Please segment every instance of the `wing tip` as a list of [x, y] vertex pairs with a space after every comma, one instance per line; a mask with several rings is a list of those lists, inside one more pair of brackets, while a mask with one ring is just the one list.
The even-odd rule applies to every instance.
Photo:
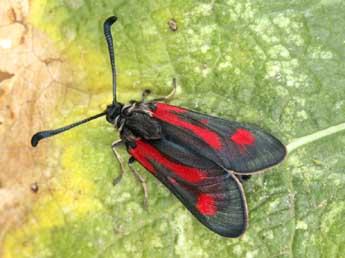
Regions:
[[283, 162], [287, 158], [287, 154], [288, 154], [287, 148], [284, 144], [279, 141], [280, 144], [279, 149], [280, 147], [279, 152], [281, 152], [281, 155], [273, 162], [256, 170], [252, 170], [252, 171], [245, 170], [245, 171], [228, 169], [228, 171], [238, 175], [251, 175], [258, 174], [264, 172], [269, 169]]
[[234, 232], [233, 230], [231, 231], [223, 231], [225, 232], [218, 231], [214, 231], [214, 232], [223, 237], [232, 238], [237, 238], [241, 237], [245, 233], [247, 229], [247, 225], [244, 226], [246, 227], [244, 227], [238, 231]]
[[248, 208], [245, 193], [242, 185], [238, 178], [232, 173], [231, 172], [227, 174], [235, 181], [241, 196], [243, 211], [243, 220], [242, 227], [236, 229], [235, 230], [233, 226], [230, 230], [230, 228], [225, 228], [221, 226], [216, 228], [210, 225], [207, 225], [207, 229], [208, 228], [219, 235], [224, 237], [233, 238], [238, 238], [242, 236], [246, 231], [248, 227], [248, 220], [249, 222], [248, 215]]
[[233, 229], [233, 228], [230, 230], [219, 229], [217, 230], [210, 228], [208, 229], [210, 229], [214, 232], [223, 237], [232, 238], [237, 238], [242, 237], [247, 230], [248, 228], [248, 217], [246, 216], [244, 220], [244, 222], [243, 227], [239, 228], [236, 230]]

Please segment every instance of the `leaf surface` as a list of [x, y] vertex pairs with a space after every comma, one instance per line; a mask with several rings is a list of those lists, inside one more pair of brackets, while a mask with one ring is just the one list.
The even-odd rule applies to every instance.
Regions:
[[[342, 257], [345, 240], [345, 207], [343, 183], [345, 179], [344, 145], [345, 101], [345, 43], [345, 5], [340, 1], [255, 1], [237, 0], [207, 2], [193, 1], [52, 1], [34, 0], [31, 9], [31, 22], [55, 42], [56, 46], [66, 58], [66, 66], [71, 67], [67, 74], [72, 78], [65, 86], [66, 92], [62, 103], [51, 118], [51, 125], [60, 126], [99, 112], [111, 101], [111, 73], [102, 28], [104, 18], [115, 14], [119, 19], [112, 29], [116, 47], [116, 61], [118, 73], [118, 99], [123, 102], [139, 98], [142, 90], [149, 88], [158, 96], [168, 94], [173, 76], [177, 78], [178, 92], [173, 104], [218, 116], [259, 125], [283, 140], [291, 152], [283, 164], [263, 174], [255, 176], [244, 184], [249, 210], [249, 230], [239, 239], [221, 238], [200, 225], [172, 195], [142, 168], [137, 166], [149, 185], [149, 211], [142, 210], [143, 193], [141, 187], [129, 173], [118, 186], [112, 187], [112, 178], [120, 171], [109, 146], [119, 137], [105, 121], [95, 121], [52, 139], [47, 140], [38, 147], [46, 150], [57, 149], [59, 153], [48, 158], [41, 172], [52, 170], [52, 177], [45, 182], [45, 187], [29, 213], [26, 222], [6, 235], [4, 242], [5, 257], [228, 257]], [[178, 29], [175, 33], [169, 28], [168, 20], [176, 19]], [[123, 149], [122, 156], [125, 160], [129, 157]], [[47, 130], [48, 123], [39, 127]]]

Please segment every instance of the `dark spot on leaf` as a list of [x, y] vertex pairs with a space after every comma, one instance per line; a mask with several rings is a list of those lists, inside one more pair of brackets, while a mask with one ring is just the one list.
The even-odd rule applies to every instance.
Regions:
[[177, 31], [178, 27], [177, 28], [177, 23], [175, 19], [170, 19], [168, 22], [169, 28], [173, 31]]
[[10, 114], [9, 113], [9, 117], [13, 120], [15, 117], [15, 115], [13, 111], [12, 111], [10, 106], [8, 105], [6, 105], [6, 108]]
[[13, 23], [17, 21], [17, 16], [15, 11], [14, 8], [10, 8], [7, 12], [7, 15], [8, 17]]
[[6, 80], [11, 78], [15, 75], [7, 72], [1, 71], [0, 71], [0, 83], [5, 80]]
[[39, 189], [38, 183], [37, 182], [33, 182], [35, 183], [32, 183], [30, 188], [33, 193], [37, 193]]

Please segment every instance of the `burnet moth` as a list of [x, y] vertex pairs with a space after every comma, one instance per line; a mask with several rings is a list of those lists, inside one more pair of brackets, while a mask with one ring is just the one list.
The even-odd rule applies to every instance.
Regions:
[[[37, 132], [32, 138], [31, 143], [34, 148], [40, 140], [58, 134], [92, 120], [104, 116], [109, 123], [115, 126], [119, 133], [120, 139], [112, 144], [113, 153], [120, 163], [121, 173], [113, 183], [117, 183], [123, 175], [124, 168], [116, 148], [121, 145], [125, 145], [130, 156], [128, 163], [129, 167], [135, 174], [140, 181], [144, 182], [142, 178], [131, 165], [134, 161], [138, 162], [150, 172], [174, 194], [203, 225], [222, 236], [229, 237], [238, 237], [244, 233], [248, 224], [248, 212], [245, 195], [241, 183], [243, 178], [271, 167], [281, 162], [286, 154], [286, 148], [277, 138], [259, 128], [252, 126], [203, 114], [165, 103], [175, 94], [177, 80], [173, 79], [173, 90], [168, 96], [148, 101], [144, 101], [150, 91], [144, 91], [141, 101], [133, 101], [128, 104], [123, 104], [117, 101], [116, 94], [116, 74], [113, 41], [110, 27], [118, 19], [114, 16], [108, 18], [104, 23], [104, 33], [108, 47], [112, 72], [113, 101], [104, 112], [55, 130]], [[148, 192], [144, 183], [145, 198]]]

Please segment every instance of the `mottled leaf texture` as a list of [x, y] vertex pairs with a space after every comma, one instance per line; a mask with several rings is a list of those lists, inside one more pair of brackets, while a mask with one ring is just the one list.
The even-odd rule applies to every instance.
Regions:
[[[5, 140], [0, 145], [1, 160], [0, 195], [0, 217], [6, 224], [1, 224], [2, 258], [47, 257], [82, 258], [205, 258], [209, 257], [240, 258], [292, 258], [296, 257], [333, 258], [344, 257], [345, 233], [345, 190], [344, 127], [333, 127], [345, 123], [345, 15], [345, 3], [340, 0], [305, 0], [301, 1], [271, 0], [226, 0], [208, 1], [186, 0], [83, 0], [65, 1], [49, 0], [15, 1], [9, 0], [0, 2], [0, 132]], [[125, 103], [132, 99], [139, 100], [143, 90], [151, 89], [153, 99], [170, 93], [172, 77], [177, 79], [177, 93], [171, 104], [202, 113], [260, 127], [288, 145], [289, 154], [284, 162], [262, 174], [254, 175], [243, 184], [248, 204], [249, 224], [246, 233], [237, 239], [222, 238], [201, 225], [175, 197], [139, 164], [133, 164], [147, 182], [149, 193], [149, 211], [143, 210], [143, 190], [128, 170], [120, 184], [114, 187], [111, 180], [120, 172], [109, 145], [119, 138], [113, 128], [105, 121], [95, 121], [48, 140], [32, 152], [30, 138], [34, 132], [58, 127], [100, 112], [111, 102], [111, 71], [102, 29], [103, 21], [113, 14], [119, 18], [113, 28], [118, 76], [118, 101]], [[235, 139], [249, 143], [252, 139], [241, 131]], [[119, 151], [125, 163], [129, 156], [124, 148]], [[31, 185], [37, 181], [39, 188], [37, 193], [31, 192]], [[175, 20], [177, 29], [173, 31], [168, 23]], [[14, 227], [7, 227], [10, 220], [14, 221]]]

